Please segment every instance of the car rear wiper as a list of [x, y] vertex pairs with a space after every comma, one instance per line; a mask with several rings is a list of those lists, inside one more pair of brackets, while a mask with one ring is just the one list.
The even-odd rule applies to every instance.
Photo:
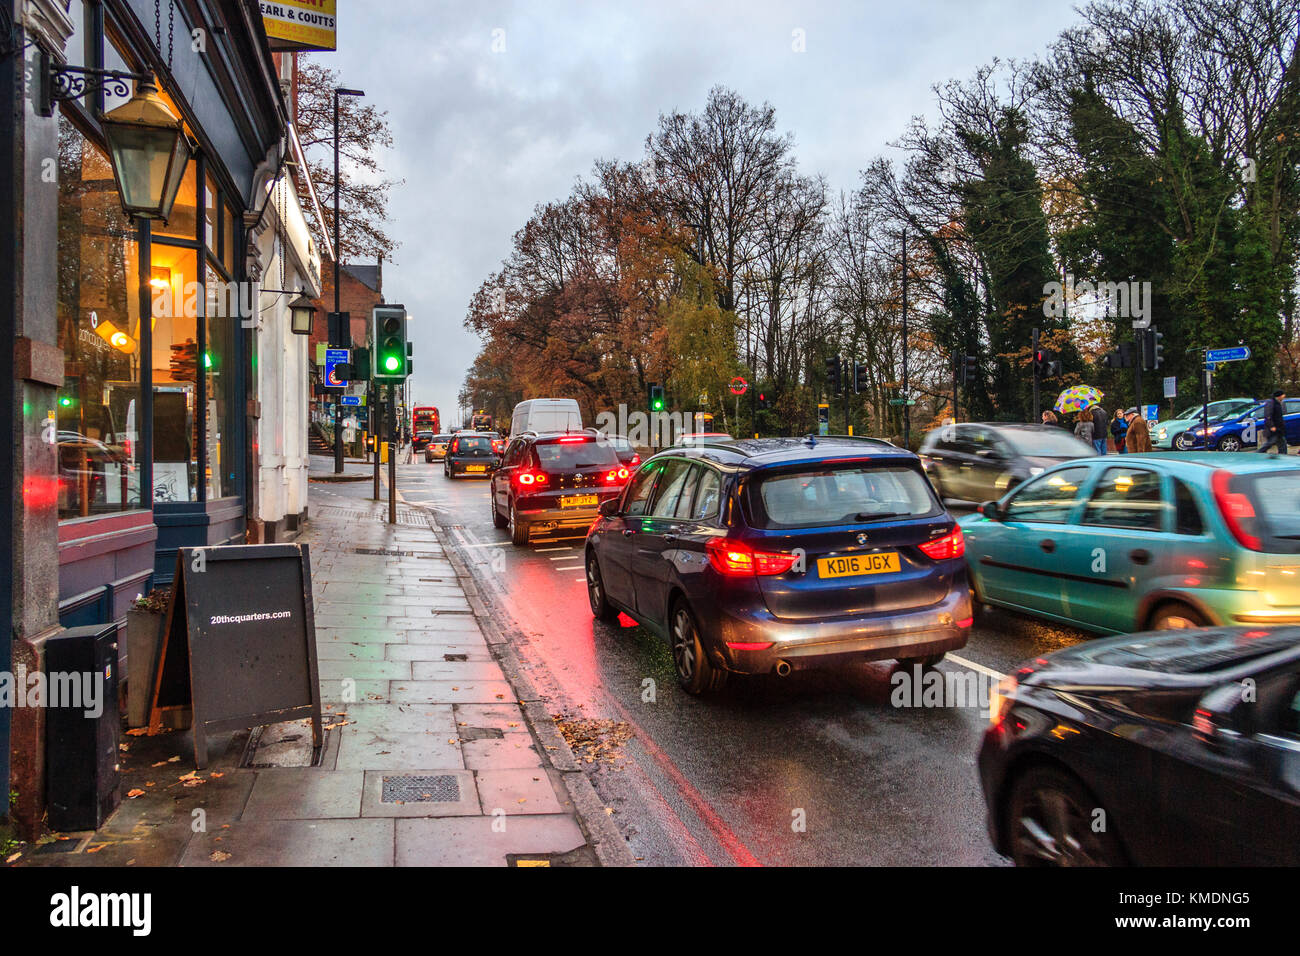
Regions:
[[892, 518], [910, 516], [910, 513], [898, 512], [870, 513], [861, 512], [854, 515], [856, 521], [863, 522], [867, 522]]

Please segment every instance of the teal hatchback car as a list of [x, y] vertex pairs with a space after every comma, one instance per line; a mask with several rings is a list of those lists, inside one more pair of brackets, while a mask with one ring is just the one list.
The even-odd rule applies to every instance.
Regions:
[[1242, 624], [1275, 625], [1300, 623], [1300, 461], [1248, 453], [1167, 453], [1153, 456], [1096, 457], [1058, 465], [960, 520], [974, 599], [980, 604], [999, 606], [1101, 633], [1114, 634], [1167, 628]]

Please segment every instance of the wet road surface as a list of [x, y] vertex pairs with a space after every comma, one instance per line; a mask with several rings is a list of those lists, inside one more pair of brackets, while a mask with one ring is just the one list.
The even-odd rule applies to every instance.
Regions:
[[[985, 688], [1024, 660], [1088, 639], [1085, 633], [997, 611], [978, 616], [968, 645], [939, 666], [981, 688], [964, 706], [895, 706], [894, 662], [867, 663], [846, 670], [734, 679], [716, 696], [695, 699], [677, 687], [666, 642], [624, 616], [613, 627], [593, 620], [587, 603], [581, 538], [537, 538], [529, 548], [517, 548], [491, 522], [486, 480], [445, 478], [440, 464], [399, 465], [398, 489], [407, 505], [427, 507], [447, 532], [491, 605], [554, 715], [628, 722], [633, 732], [620, 761], [593, 764], [592, 782], [638, 858], [648, 865], [999, 865], [1005, 863], [989, 846], [974, 759], [987, 718]], [[372, 486], [364, 482], [330, 489], [343, 497], [368, 497]]]

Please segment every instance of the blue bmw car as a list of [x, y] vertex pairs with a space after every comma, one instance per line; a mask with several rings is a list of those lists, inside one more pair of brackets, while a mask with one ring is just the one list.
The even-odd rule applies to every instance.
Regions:
[[[1260, 402], [1243, 411], [1235, 412], [1216, 420], [1212, 418], [1209, 423], [1208, 447], [1215, 450], [1232, 452], [1257, 446], [1264, 429], [1266, 403]], [[1284, 403], [1285, 407], [1284, 416], [1286, 438], [1288, 445], [1300, 443], [1300, 399], [1287, 398]], [[1183, 450], [1202, 449], [1207, 447], [1206, 430], [1202, 425], [1197, 425], [1184, 432]]]

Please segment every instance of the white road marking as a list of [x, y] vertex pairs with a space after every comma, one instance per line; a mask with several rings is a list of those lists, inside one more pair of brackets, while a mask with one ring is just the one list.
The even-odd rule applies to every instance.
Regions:
[[[549, 560], [554, 561], [572, 560], [573, 555], [566, 554], [562, 555], [549, 557]], [[565, 549], [568, 550], [573, 550], [571, 549]]]
[[1000, 681], [1007, 676], [983, 665], [966, 659], [957, 655], [949, 653], [946, 658], [946, 660], [975, 671], [996, 680]]
[[496, 542], [488, 542], [468, 543], [462, 546], [470, 548], [501, 547], [509, 545], [512, 542], [504, 541], [498, 541]]
[[583, 565], [579, 564], [580, 565], [576, 565], [564, 567], [557, 567], [553, 569], [557, 571], [562, 571], [579, 570], [583, 569]]
[[565, 547], [538, 548], [534, 550], [538, 553], [542, 553], [556, 551], [565, 551], [574, 550], [570, 545]]

